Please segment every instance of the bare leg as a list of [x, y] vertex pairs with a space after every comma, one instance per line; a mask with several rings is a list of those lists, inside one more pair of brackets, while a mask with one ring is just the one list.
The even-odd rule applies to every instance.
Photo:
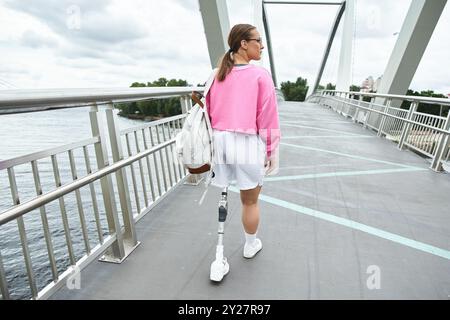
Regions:
[[242, 206], [242, 221], [244, 228], [245, 232], [249, 234], [254, 234], [257, 232], [259, 223], [259, 212], [258, 199], [260, 191], [262, 187], [258, 185], [256, 188], [248, 190], [241, 190], [240, 194]]

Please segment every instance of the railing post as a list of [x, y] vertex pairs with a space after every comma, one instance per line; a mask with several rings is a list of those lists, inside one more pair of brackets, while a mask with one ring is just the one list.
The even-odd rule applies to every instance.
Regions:
[[[382, 136], [382, 132], [386, 121], [387, 116], [383, 115], [382, 116], [382, 117], [378, 131], [377, 136], [380, 137]], [[386, 104], [384, 111], [384, 113], [388, 114], [389, 109], [391, 102], [391, 98], [388, 98]]]
[[[138, 244], [135, 228], [135, 223], [132, 211], [126, 171], [126, 169], [122, 168], [116, 172], [116, 177], [120, 203], [124, 225], [124, 236], [125, 243], [124, 243], [126, 254], [127, 255], [132, 252]], [[114, 163], [124, 159], [122, 148], [122, 143], [120, 139], [120, 133], [118, 128], [115, 123], [113, 111], [113, 104], [109, 103], [105, 111], [106, 115], [108, 130], [110, 141], [112, 154]]]
[[[23, 215], [22, 215], [18, 217], [17, 216], [16, 220], [20, 237], [21, 246], [27, 273], [27, 276], [31, 291], [33, 299], [36, 299], [38, 295], [38, 290], [30, 253], [28, 242], [27, 235], [25, 227]], [[10, 187], [13, 203], [15, 205], [19, 205], [20, 203], [19, 193], [16, 180], [14, 171], [14, 167], [7, 168]]]
[[341, 98], [340, 93], [335, 93], [334, 98], [335, 98], [335, 102], [332, 107], [333, 111], [336, 111], [334, 112], [339, 113], [338, 110], [340, 103]]
[[326, 101], [328, 99], [327, 96], [328, 95], [327, 92], [322, 92], [318, 97], [318, 104], [321, 105], [322, 105], [322, 101]]
[[0, 288], [2, 296], [2, 300], [9, 300], [10, 298], [6, 276], [5, 270], [4, 270], [1, 252], [0, 250]]
[[352, 116], [352, 113], [353, 107], [356, 111], [357, 108], [351, 105], [350, 104], [351, 103], [353, 103], [354, 102], [350, 100], [355, 100], [355, 94], [351, 94], [353, 95], [349, 95], [349, 104], [348, 104], [347, 105], [347, 111], [346, 109], [347, 118], [349, 118], [353, 119], [354, 115], [354, 112]]
[[369, 110], [368, 110], [366, 115], [364, 121], [363, 127], [366, 128], [368, 127], [367, 124], [371, 115], [372, 112], [371, 111], [375, 98], [373, 97], [371, 97], [369, 105]]
[[188, 110], [190, 110], [193, 106], [192, 101], [190, 97], [191, 96], [185, 96], [187, 107], [188, 105]]
[[181, 96], [180, 98], [181, 110], [183, 114], [186, 114], [188, 112], [188, 108], [187, 101], [185, 98], [185, 96]]
[[329, 104], [327, 106], [333, 110], [335, 112], [337, 112], [337, 108], [339, 103], [339, 98], [337, 94], [335, 93], [331, 94], [329, 94], [329, 96], [327, 98], [329, 102]]
[[345, 96], [345, 102], [343, 106], [342, 113], [347, 119], [349, 115], [349, 107], [348, 102], [349, 104], [351, 99], [351, 95], [350, 93], [346, 93]]
[[[442, 162], [448, 151], [450, 147], [450, 141], [449, 134], [442, 134], [440, 138], [439, 139], [438, 146], [436, 149], [436, 151], [430, 167], [434, 171], [438, 172], [443, 170], [442, 166]], [[450, 110], [449, 110], [445, 124], [443, 129], [447, 131], [449, 131], [450, 127]]]
[[[116, 239], [106, 253], [99, 261], [105, 261], [119, 263], [126, 257], [123, 241], [123, 237], [120, 226], [114, 194], [113, 185], [111, 175], [108, 175], [100, 179], [102, 193], [108, 224], [110, 234], [116, 234]], [[94, 147], [98, 169], [106, 168], [109, 164], [107, 156], [106, 142], [104, 134], [99, 125], [98, 118], [98, 106], [92, 106], [89, 114], [91, 125], [92, 135], [99, 138], [99, 142], [95, 143]]]
[[[406, 122], [401, 134], [401, 137], [399, 142], [398, 149], [402, 150], [404, 146], [405, 140], [406, 142], [411, 126], [412, 125], [408, 122]], [[413, 101], [410, 106], [407, 117], [406, 119], [411, 121], [412, 120], [417, 109], [418, 104], [417, 101]]]
[[327, 104], [330, 100], [330, 93], [325, 92], [321, 97], [320, 95], [319, 102], [322, 104], [320, 105], [325, 105], [330, 108], [332, 106]]
[[336, 108], [336, 111], [342, 115], [343, 115], [343, 111], [346, 98], [346, 94], [344, 92], [344, 96], [342, 96], [342, 92], [339, 93], [339, 98], [341, 99], [342, 103], [340, 105], [340, 111], [339, 108]]
[[344, 105], [343, 106], [342, 114], [347, 118], [349, 117], [349, 108], [350, 108], [348, 104], [352, 98], [352, 95], [350, 93], [346, 93], [345, 96], [345, 101], [346, 101]]
[[352, 120], [353, 120], [353, 122], [357, 123], [358, 121], [359, 111], [360, 111], [359, 107], [361, 106], [361, 102], [363, 98], [363, 96], [361, 93], [359, 96], [358, 103], [358, 107], [355, 107], [355, 112], [354, 116]]

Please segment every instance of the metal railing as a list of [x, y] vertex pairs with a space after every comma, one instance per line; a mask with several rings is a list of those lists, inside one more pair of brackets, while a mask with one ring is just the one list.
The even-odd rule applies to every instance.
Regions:
[[[89, 115], [92, 137], [85, 140], [7, 160], [0, 161], [0, 172], [7, 172], [12, 201], [12, 206], [0, 214], [0, 227], [16, 220], [31, 299], [44, 299], [49, 297], [74, 275], [74, 270], [81, 270], [102, 254], [101, 261], [120, 263], [138, 246], [135, 224], [170, 192], [187, 178], [187, 171], [176, 161], [173, 151], [174, 137], [181, 128], [187, 112], [192, 105], [189, 97], [192, 90], [203, 91], [201, 87], [179, 87], [173, 88], [108, 89], [32, 91], [9, 90], [0, 93], [0, 113], [14, 113], [86, 106], [92, 106]], [[113, 114], [113, 103], [118, 102], [166, 98], [179, 96], [182, 109], [182, 114], [147, 123], [141, 126], [124, 130], [119, 129]], [[44, 283], [38, 284], [30, 250], [30, 241], [28, 236], [31, 232], [45, 238], [46, 254], [51, 271], [51, 279], [41, 279]], [[27, 166], [32, 169], [25, 172], [34, 183], [36, 196], [25, 202], [21, 199], [14, 169], [20, 166]], [[5, 260], [0, 246], [0, 286], [2, 299], [11, 299], [8, 275], [5, 270]], [[50, 164], [55, 187], [47, 193], [43, 192], [40, 176], [40, 165]], [[50, 231], [48, 206], [57, 199], [62, 223], [52, 227], [60, 229]], [[40, 211], [41, 230], [26, 230], [24, 216], [36, 209]], [[66, 264], [62, 263], [56, 258], [54, 233], [58, 233], [67, 251]], [[63, 185], [60, 174], [60, 160], [67, 155], [72, 181]], [[106, 105], [107, 134], [101, 130], [98, 117], [98, 104]], [[80, 236], [81, 248], [78, 255], [73, 245], [76, 231]], [[66, 199], [71, 193], [75, 194], [74, 210], [70, 210]], [[93, 218], [87, 221], [85, 209], [88, 203]], [[81, 175], [77, 160], [82, 162], [86, 175]], [[96, 183], [100, 186], [101, 201], [99, 201]], [[79, 222], [75, 228], [74, 218], [76, 214]], [[107, 150], [107, 140], [111, 148], [111, 155]], [[82, 192], [82, 187], [89, 188], [89, 192]], [[97, 165], [95, 170], [92, 165], [93, 161]], [[131, 176], [131, 189], [128, 182]]]
[[[431, 169], [440, 172], [450, 159], [450, 112], [444, 117], [416, 111], [421, 103], [441, 105], [441, 111], [443, 106], [450, 108], [450, 99], [433, 98], [413, 96], [394, 95], [359, 92], [349, 92], [330, 90], [323, 90], [308, 97], [307, 101], [326, 106], [347, 117], [351, 117], [355, 123], [361, 123], [365, 127], [376, 131], [379, 137], [384, 136], [388, 139], [397, 143], [399, 149], [403, 149], [405, 146], [424, 156], [431, 158]], [[405, 101], [410, 101], [409, 109], [403, 109], [396, 106]], [[364, 101], [363, 97], [368, 97], [371, 101]]]

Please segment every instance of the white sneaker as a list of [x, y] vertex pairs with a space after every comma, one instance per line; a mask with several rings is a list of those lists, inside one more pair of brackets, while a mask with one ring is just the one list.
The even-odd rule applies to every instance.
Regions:
[[262, 248], [262, 243], [260, 239], [258, 237], [253, 243], [252, 245], [248, 245], [246, 242], [244, 246], [243, 256], [246, 258], [253, 258]]
[[223, 261], [217, 260], [213, 261], [211, 265], [210, 274], [210, 280], [213, 281], [220, 282], [223, 278], [229, 271], [229, 265], [226, 258], [225, 257], [221, 260]]

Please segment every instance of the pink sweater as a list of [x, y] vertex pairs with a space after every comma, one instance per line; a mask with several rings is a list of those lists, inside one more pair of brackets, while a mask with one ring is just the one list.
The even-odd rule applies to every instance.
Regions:
[[276, 93], [271, 75], [266, 69], [255, 65], [250, 64], [243, 66], [235, 66], [222, 83], [215, 79], [206, 97], [206, 105], [211, 121], [212, 128], [220, 130], [233, 131], [252, 134], [258, 134], [265, 141], [267, 156], [269, 157], [279, 144], [280, 134]]

